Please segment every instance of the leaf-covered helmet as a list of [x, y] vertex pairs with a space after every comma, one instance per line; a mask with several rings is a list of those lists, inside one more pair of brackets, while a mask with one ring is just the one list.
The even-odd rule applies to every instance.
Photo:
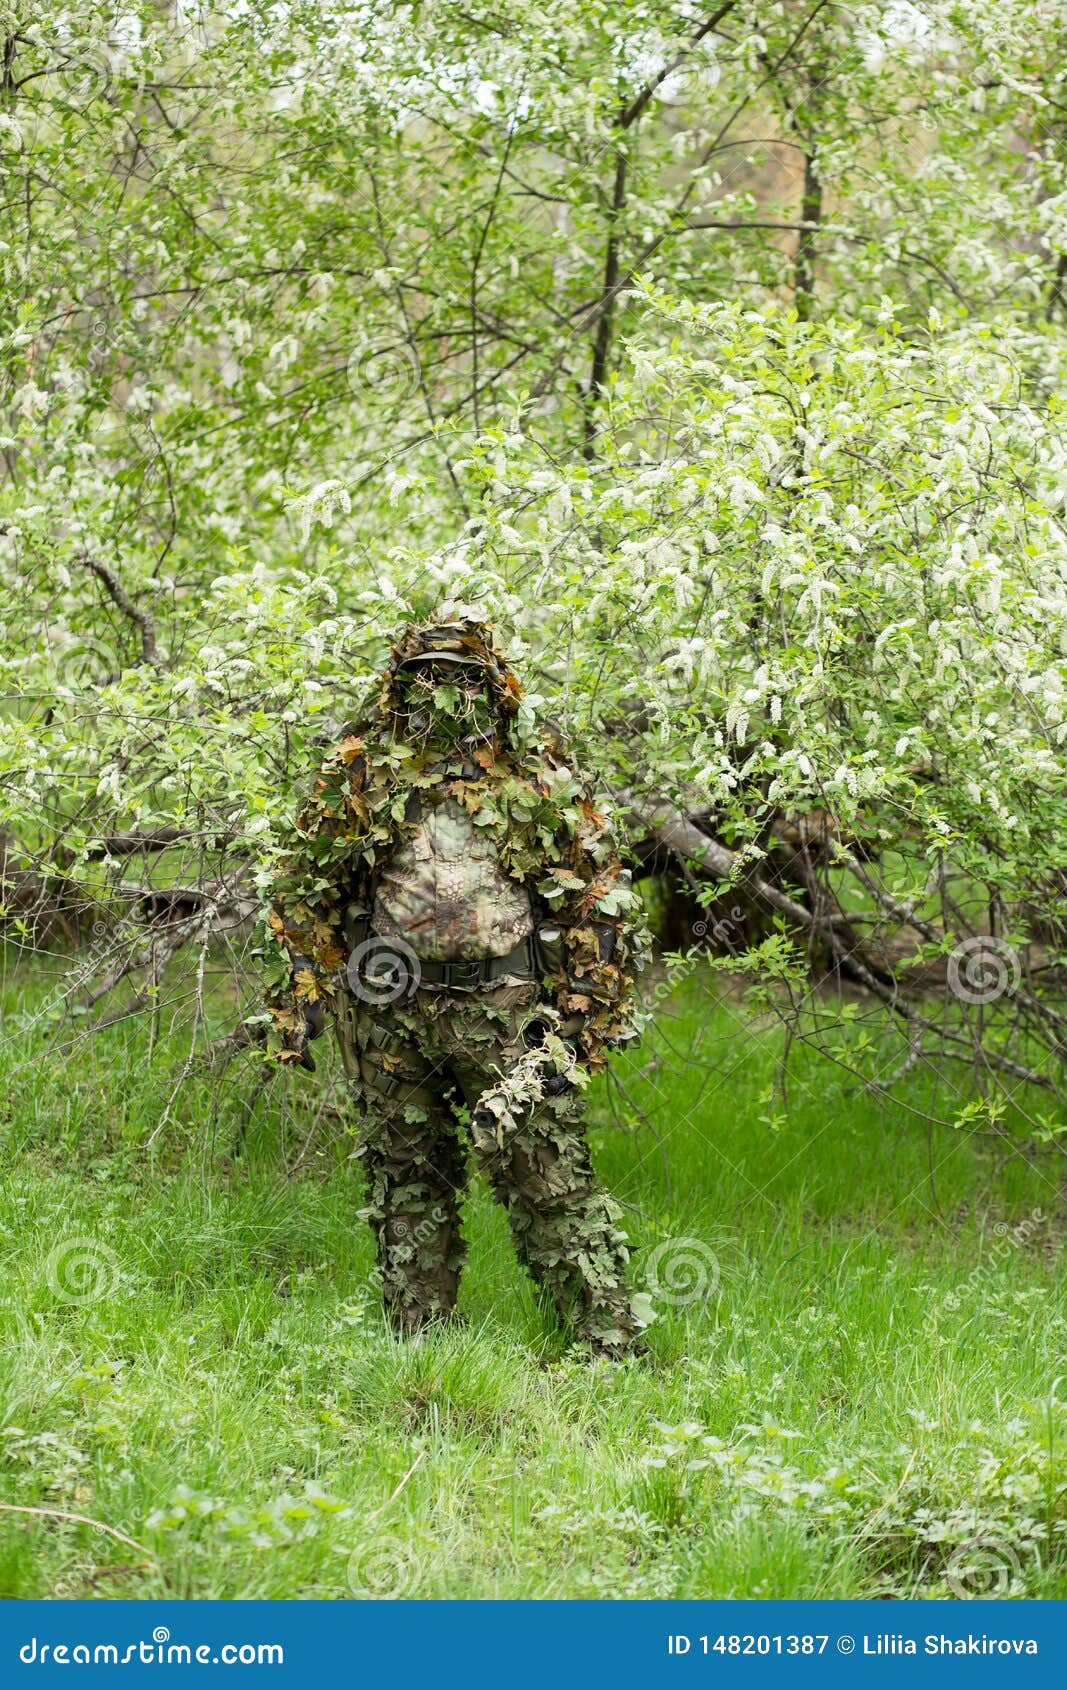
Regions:
[[471, 618], [434, 618], [411, 626], [395, 641], [382, 681], [378, 707], [390, 714], [403, 708], [401, 678], [403, 673], [427, 665], [474, 667], [482, 673], [496, 714], [504, 719], [515, 715], [523, 690], [500, 648], [496, 645], [491, 625]]

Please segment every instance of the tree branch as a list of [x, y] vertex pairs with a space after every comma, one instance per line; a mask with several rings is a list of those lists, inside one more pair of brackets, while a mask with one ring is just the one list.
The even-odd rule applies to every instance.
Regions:
[[136, 605], [115, 573], [107, 564], [87, 553], [81, 553], [80, 560], [103, 584], [108, 595], [119, 610], [139, 630], [143, 662], [158, 668], [161, 663], [157, 650], [154, 618], [151, 612]]
[[685, 46], [641, 91], [630, 104], [622, 109], [617, 120], [617, 128], [624, 130], [630, 127], [641, 115], [657, 90], [685, 61], [695, 48], [735, 6], [738, 0], [725, 0], [700, 27]]
[[618, 222], [626, 199], [627, 161], [625, 152], [620, 146], [616, 159], [616, 169], [609, 218], [609, 236], [606, 253], [603, 285], [600, 299], [594, 310], [598, 319], [589, 384], [585, 392], [583, 458], [590, 462], [595, 454], [595, 414], [597, 402], [604, 385], [610, 349], [615, 299], [618, 293], [619, 275]]

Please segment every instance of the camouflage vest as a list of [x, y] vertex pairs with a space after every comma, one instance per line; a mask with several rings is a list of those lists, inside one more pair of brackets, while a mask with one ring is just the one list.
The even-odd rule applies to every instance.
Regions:
[[371, 913], [371, 928], [382, 937], [402, 938], [422, 961], [470, 961], [506, 955], [531, 934], [534, 924], [529, 893], [500, 868], [495, 843], [475, 828], [468, 812], [450, 795], [436, 800], [426, 792], [412, 796], [416, 811], [421, 813], [414, 832], [386, 861], [378, 877]]

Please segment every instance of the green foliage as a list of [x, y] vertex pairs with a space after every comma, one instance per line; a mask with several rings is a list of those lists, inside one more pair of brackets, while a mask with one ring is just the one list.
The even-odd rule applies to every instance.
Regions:
[[[0, 1589], [20, 1595], [751, 1595], [956, 1594], [989, 1544], [1001, 1594], [1063, 1595], [1062, 1287], [1035, 1147], [1061, 1147], [1065, 889], [1067, 57], [1059, 2], [737, 0], [711, 15], [678, 0], [225, 6], [0, 3], [0, 862], [5, 936], [34, 953], [35, 980], [5, 1005], [3, 1132], [17, 1175], [1, 1185], [5, 1500], [111, 1522], [142, 1551], [68, 1519], [0, 1513]], [[707, 918], [749, 992], [674, 1014], [672, 982], [707, 980], [699, 944], [646, 989], [658, 1023], [616, 1090], [596, 1082], [601, 1171], [633, 1205], [655, 1364], [598, 1371], [542, 1342], [542, 1324], [488, 1202], [475, 1198], [469, 1330], [406, 1350], [380, 1328], [350, 1161], [353, 1125], [304, 1082], [197, 1066], [265, 985], [250, 923], [307, 777], [342, 723], [364, 714], [397, 623], [458, 601], [500, 620], [525, 683], [519, 732], [551, 713], [613, 798], [612, 824], [641, 834], [665, 807], [697, 821]], [[672, 1239], [715, 1293], [674, 1302]], [[761, 875], [778, 899], [760, 931], [744, 926]], [[799, 841], [809, 879], [780, 874]]]
[[[25, 1100], [3, 1129], [8, 1180], [0, 1189], [4, 1282], [0, 1446], [6, 1503], [78, 1513], [127, 1534], [140, 1550], [77, 1522], [0, 1513], [0, 1587], [6, 1595], [345, 1597], [1019, 1595], [1061, 1597], [1067, 1592], [1063, 1273], [1053, 1195], [1042, 1172], [970, 1133], [932, 1132], [916, 1121], [932, 1081], [910, 1075], [901, 1105], [858, 1102], [838, 1070], [814, 1055], [795, 1059], [777, 1133], [756, 1124], [782, 1057], [782, 1037], [698, 975], [663, 1007], [657, 1033], [623, 1067], [628, 1096], [662, 1125], [669, 1178], [641, 1116], [610, 1129], [613, 1093], [602, 1080], [592, 1088], [597, 1169], [633, 1208], [634, 1276], [655, 1307], [650, 1361], [609, 1367], [566, 1352], [550, 1334], [509, 1245], [504, 1218], [480, 1189], [469, 1206], [473, 1253], [463, 1300], [470, 1324], [416, 1348], [392, 1339], [381, 1319], [356, 1167], [323, 1128], [307, 1153], [307, 1121], [286, 1120], [277, 1089], [235, 1155], [240, 1115], [230, 1088], [219, 1098], [214, 1160], [204, 1167], [200, 1122], [179, 1114], [144, 1157], [161, 1094], [141, 1060], [124, 1073], [117, 1029], [101, 1035], [96, 1062], [58, 1076], [44, 1028], [30, 1050], [3, 1049], [5, 1095]], [[692, 1295], [671, 1277], [662, 1246], [713, 1255], [718, 1272]], [[59, 1247], [91, 1248], [106, 1280], [64, 1281]], [[279, 1179], [279, 1144], [303, 1156], [302, 1177]], [[186, 1094], [182, 1104], [202, 1117], [207, 1100]]]
[[[283, 14], [132, 4], [121, 13], [86, 0], [50, 20], [15, 4], [6, 109], [6, 471], [1, 492], [5, 710], [0, 741], [4, 828], [76, 877], [92, 842], [123, 827], [167, 824], [259, 851], [323, 721], [352, 715], [398, 616], [448, 595], [475, 598], [516, 632], [513, 654], [537, 666], [538, 684], [594, 765], [725, 805], [745, 842], [763, 823], [750, 799], [827, 806], [844, 821], [869, 803], [877, 835], [916, 821], [930, 855], [950, 850], [969, 874], [1020, 861], [1064, 827], [1053, 775], [1064, 726], [1063, 336], [1052, 271], [1063, 246], [1062, 19], [1051, 0], [1014, 13], [995, 3], [867, 7], [861, 31], [849, 9], [739, 0], [709, 34], [697, 8], [644, 0], [619, 20], [604, 0], [486, 13], [445, 0], [409, 7], [290, 5]], [[795, 159], [814, 159], [823, 204], [816, 323], [795, 275]], [[610, 370], [587, 369], [600, 323], [610, 324]], [[650, 724], [634, 736], [632, 699], [649, 697]], [[607, 260], [627, 285], [600, 297]]]

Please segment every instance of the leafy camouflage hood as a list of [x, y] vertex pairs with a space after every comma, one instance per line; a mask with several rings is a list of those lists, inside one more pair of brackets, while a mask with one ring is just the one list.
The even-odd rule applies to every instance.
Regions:
[[495, 641], [491, 625], [468, 617], [438, 618], [410, 626], [392, 646], [388, 664], [383, 672], [377, 703], [379, 713], [391, 717], [403, 707], [401, 679], [405, 671], [431, 662], [476, 666], [484, 674], [494, 716], [502, 729], [517, 711], [522, 694], [521, 685]]

